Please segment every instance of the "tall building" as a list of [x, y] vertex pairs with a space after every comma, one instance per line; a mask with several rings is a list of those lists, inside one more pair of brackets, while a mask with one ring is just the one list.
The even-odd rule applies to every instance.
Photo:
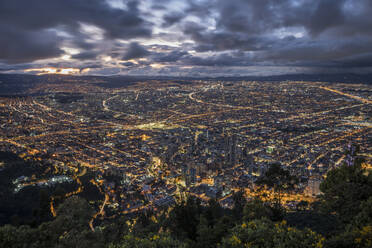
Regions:
[[190, 185], [194, 185], [196, 182], [196, 169], [193, 167], [189, 169], [189, 175]]
[[236, 134], [233, 134], [231, 138], [230, 155], [231, 153], [230, 158], [230, 164], [231, 166], [235, 166], [236, 162], [237, 150], [237, 138]]
[[307, 195], [311, 196], [315, 196], [321, 193], [320, 189], [320, 185], [322, 178], [318, 176], [312, 176], [314, 177], [309, 178], [307, 187], [305, 189], [304, 193]]
[[225, 165], [231, 167], [235, 166], [236, 165], [237, 153], [237, 135], [235, 134], [229, 134], [225, 136], [225, 159]]
[[182, 173], [184, 174], [185, 182], [187, 187], [192, 186], [196, 183], [196, 179], [197, 171], [195, 167], [195, 164], [191, 163], [190, 162], [187, 166], [183, 167]]
[[253, 172], [254, 166], [254, 160], [252, 155], [248, 154], [248, 149], [246, 148], [244, 148], [243, 154], [242, 159], [243, 157], [243, 163], [246, 168], [248, 168], [248, 173], [250, 176]]

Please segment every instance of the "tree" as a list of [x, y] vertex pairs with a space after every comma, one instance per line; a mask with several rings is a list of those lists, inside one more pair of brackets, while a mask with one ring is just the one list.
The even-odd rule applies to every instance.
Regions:
[[258, 198], [255, 198], [247, 203], [244, 208], [243, 213], [243, 220], [246, 221], [251, 221], [257, 219], [267, 218], [270, 219], [273, 217], [273, 210]]
[[366, 171], [362, 168], [360, 160], [357, 160], [354, 165], [349, 166], [345, 164], [338, 168], [329, 171], [324, 181], [320, 184], [320, 189], [323, 193], [321, 197], [323, 209], [328, 212], [335, 213], [345, 223], [350, 223], [353, 219], [361, 210], [361, 206], [362, 202], [367, 201], [372, 195], [372, 173], [366, 175]]
[[208, 225], [213, 226], [217, 223], [217, 221], [221, 218], [223, 214], [223, 210], [221, 206], [215, 199], [211, 199], [208, 203], [208, 207], [205, 210], [204, 217], [207, 219]]
[[144, 212], [139, 214], [136, 222], [132, 230], [133, 233], [137, 236], [142, 236], [147, 234], [148, 233], [154, 233], [159, 231], [160, 225], [153, 220], [154, 216], [155, 213], [151, 212], [153, 211], [146, 211]]
[[88, 224], [93, 214], [93, 210], [87, 201], [81, 198], [74, 196], [72, 196], [59, 206], [57, 212], [57, 217], [53, 223], [56, 227], [68, 230], [74, 229], [81, 230], [89, 228]]
[[368, 225], [361, 228], [356, 228], [352, 230], [346, 231], [337, 235], [332, 237], [325, 242], [325, 247], [330, 248], [351, 248], [349, 247], [358, 248], [368, 248], [372, 247], [372, 225]]
[[201, 248], [210, 248], [215, 247], [216, 244], [215, 239], [216, 238], [212, 227], [208, 225], [208, 221], [207, 220], [204, 216], [200, 216], [200, 219], [199, 224], [197, 228], [198, 229], [197, 232], [198, 236], [197, 238], [196, 247]]
[[296, 206], [296, 210], [298, 211], [302, 211], [306, 210], [309, 206], [309, 202], [307, 201], [301, 200]]
[[294, 189], [295, 186], [298, 182], [298, 178], [295, 176], [291, 175], [289, 171], [282, 168], [281, 164], [279, 163], [274, 163], [272, 164], [271, 164], [268, 170], [257, 180], [256, 184], [261, 186], [265, 186], [270, 189], [273, 189], [276, 194], [275, 198], [276, 202], [275, 201], [276, 205], [280, 207], [281, 205], [282, 194], [285, 192], [288, 192]]
[[244, 192], [242, 190], [238, 190], [240, 191], [234, 192], [232, 197], [234, 202], [234, 205], [233, 212], [236, 219], [241, 219], [243, 215], [243, 210], [246, 203], [246, 200], [244, 196]]
[[57, 216], [53, 221], [44, 223], [38, 228], [39, 238], [35, 241], [40, 244], [40, 247], [82, 247], [93, 248], [102, 246], [101, 242], [103, 238], [101, 231], [92, 232], [90, 229], [88, 224], [93, 214], [93, 210], [87, 201], [76, 196], [74, 196], [65, 200], [57, 209]]
[[326, 243], [328, 248], [345, 248], [349, 247], [362, 248], [372, 247], [372, 196], [366, 201], [362, 202], [360, 206], [361, 211], [353, 218], [351, 224], [347, 225], [346, 230], [342, 233], [330, 238]]
[[151, 233], [148, 237], [140, 238], [136, 237], [132, 235], [126, 235], [121, 243], [117, 245], [112, 244], [108, 247], [110, 248], [187, 248], [186, 244], [174, 239], [168, 234], [161, 234], [163, 235], [155, 234], [151, 235]]
[[187, 238], [191, 240], [196, 240], [197, 235], [196, 230], [197, 232], [197, 227], [199, 223], [199, 217], [202, 212], [202, 208], [199, 200], [192, 197], [189, 197], [187, 201], [182, 203], [175, 206], [169, 214], [169, 218], [168, 219], [166, 224], [165, 222], [165, 227], [169, 228], [173, 235], [178, 238]]
[[6, 226], [0, 228], [0, 247], [15, 248], [21, 248], [25, 247], [36, 248], [60, 248], [65, 247], [98, 248], [103, 246], [103, 236], [101, 231], [92, 232], [89, 228], [88, 223], [92, 215], [92, 210], [86, 201], [77, 197], [71, 197], [59, 206], [57, 218], [50, 222], [45, 222], [37, 228], [31, 228], [27, 226], [22, 226], [18, 228]]
[[23, 247], [24, 242], [25, 242], [24, 238], [28, 236], [30, 229], [26, 227], [22, 227], [24, 233], [20, 232], [21, 228], [21, 227], [17, 228], [13, 226], [9, 225], [5, 225], [5, 226], [0, 227], [0, 247], [20, 248]]
[[371, 225], [372, 223], [372, 197], [371, 197], [366, 201], [362, 202], [360, 206], [360, 211], [354, 218], [351, 225], [354, 227], [356, 227], [361, 228], [367, 225]]
[[323, 247], [324, 238], [320, 235], [308, 229], [304, 230], [300, 230], [287, 226], [285, 222], [278, 223], [274, 223], [266, 219], [256, 220], [250, 222], [246, 222], [233, 228], [230, 233], [222, 242], [221, 248], [241, 248], [245, 247], [266, 248], [296, 248], [300, 247], [304, 248]]

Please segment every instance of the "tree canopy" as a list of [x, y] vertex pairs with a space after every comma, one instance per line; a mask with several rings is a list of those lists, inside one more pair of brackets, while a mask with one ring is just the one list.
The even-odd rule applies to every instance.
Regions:
[[[218, 248], [233, 247], [278, 248], [304, 247], [347, 248], [351, 247], [362, 248], [372, 247], [372, 174], [362, 168], [360, 159], [356, 158], [353, 164], [343, 165], [328, 172], [320, 187], [322, 194], [314, 204], [299, 203], [298, 208], [282, 213], [288, 222], [277, 219], [277, 208], [269, 202], [264, 202], [260, 198], [246, 199], [243, 192], [237, 192], [231, 196], [234, 205], [232, 209], [222, 207], [217, 200], [212, 200], [203, 205], [200, 200], [191, 196], [174, 206], [157, 212], [149, 211], [130, 216], [122, 216], [112, 220], [99, 220], [93, 233], [88, 224], [94, 212], [90, 204], [83, 198], [74, 196], [64, 200], [57, 209], [57, 216], [37, 226], [30, 226], [26, 225], [16, 226], [8, 225], [0, 226], [0, 247], [15, 248], [46, 248], [81, 247], [93, 248], [97, 247], [120, 248], [133, 247], [142, 248], [171, 248], [175, 247], [188, 248]], [[259, 184], [272, 189], [278, 194], [276, 204], [280, 204], [281, 193], [292, 190], [297, 182], [296, 178], [278, 164], [273, 164], [259, 180]]]

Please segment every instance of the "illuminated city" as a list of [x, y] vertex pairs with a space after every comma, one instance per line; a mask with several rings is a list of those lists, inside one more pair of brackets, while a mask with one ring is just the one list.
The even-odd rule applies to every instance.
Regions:
[[53, 0], [0, 0], [0, 248], [298, 248], [372, 248], [372, 0]]
[[[288, 206], [304, 199], [311, 201], [319, 192], [319, 184], [327, 171], [345, 162], [344, 149], [350, 141], [360, 146], [367, 165], [371, 163], [371, 89], [370, 85], [295, 81], [271, 82], [243, 81], [232, 82], [220, 81], [179, 81], [170, 82], [164, 81], [138, 82], [127, 86], [112, 88], [83, 82], [80, 91], [67, 93], [62, 89], [71, 89], [69, 83], [31, 88], [27, 91], [40, 95], [11, 98], [1, 97], [1, 150], [13, 152], [26, 160], [42, 161], [48, 165], [47, 170], [60, 180], [74, 180], [76, 187], [69, 194], [79, 194], [85, 189], [79, 178], [88, 172], [92, 175], [90, 182], [105, 196], [95, 202], [98, 213], [94, 217], [105, 217], [102, 209], [109, 209], [112, 215], [131, 213], [164, 205], [172, 205], [187, 193], [196, 196], [206, 203], [213, 197], [226, 207], [232, 207], [231, 197], [233, 192], [243, 189], [253, 198], [255, 187], [255, 181], [267, 168], [269, 164], [279, 161], [294, 174], [300, 176], [302, 180], [295, 193], [286, 197]], [[48, 183], [49, 172], [17, 182], [17, 191], [26, 186], [41, 186]], [[111, 182], [105, 175], [113, 175], [117, 178]], [[79, 82], [73, 82], [79, 89]]]

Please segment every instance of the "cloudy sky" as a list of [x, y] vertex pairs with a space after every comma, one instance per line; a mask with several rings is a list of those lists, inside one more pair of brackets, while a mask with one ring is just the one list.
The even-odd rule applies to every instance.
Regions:
[[48, 72], [105, 75], [121, 74], [128, 75], [216, 76], [265, 75], [290, 73], [333, 72], [372, 72], [372, 0], [136, 0], [0, 0], [0, 72], [33, 73]]

